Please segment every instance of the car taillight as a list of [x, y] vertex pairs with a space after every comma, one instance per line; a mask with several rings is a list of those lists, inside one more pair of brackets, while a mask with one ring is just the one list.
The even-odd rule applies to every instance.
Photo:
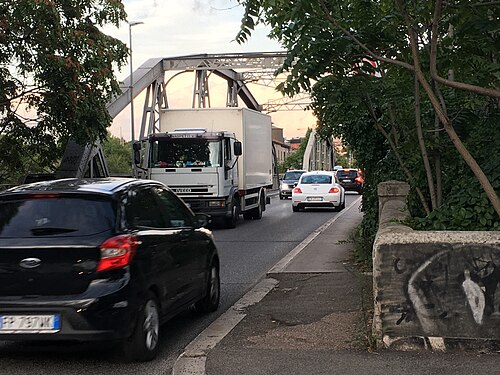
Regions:
[[134, 235], [120, 235], [107, 239], [100, 247], [100, 254], [101, 258], [96, 270], [97, 271], [105, 271], [122, 268], [130, 264], [139, 243]]
[[355, 178], [355, 181], [359, 183], [363, 183], [363, 178], [359, 176]]
[[341, 190], [337, 187], [332, 187], [329, 191], [329, 193], [337, 193]]
[[295, 187], [293, 190], [294, 193], [302, 193], [301, 189], [299, 187]]

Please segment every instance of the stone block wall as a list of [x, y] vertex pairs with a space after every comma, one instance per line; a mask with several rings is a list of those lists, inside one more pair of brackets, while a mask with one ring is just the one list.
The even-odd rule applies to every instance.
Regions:
[[[400, 222], [409, 215], [405, 208], [404, 195], [409, 189], [407, 184], [395, 181], [389, 181], [379, 185], [380, 223], [373, 250], [374, 301], [375, 305], [374, 333], [380, 345], [407, 348], [424, 345], [436, 349], [444, 349], [448, 343], [472, 340], [497, 342], [500, 338], [500, 232], [414, 231]], [[396, 196], [392, 200], [390, 192]]]

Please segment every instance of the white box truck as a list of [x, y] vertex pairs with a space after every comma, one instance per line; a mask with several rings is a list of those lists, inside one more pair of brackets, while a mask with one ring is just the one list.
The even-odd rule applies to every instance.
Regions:
[[234, 228], [240, 214], [246, 219], [260, 219], [269, 201], [266, 190], [272, 187], [272, 149], [271, 120], [270, 116], [245, 108], [204, 108], [202, 109], [167, 109], [160, 112], [159, 125], [160, 132], [149, 135], [143, 151], [141, 166], [143, 177], [163, 182], [167, 185], [190, 206], [194, 212], [206, 213], [214, 219], [222, 219], [227, 227]]

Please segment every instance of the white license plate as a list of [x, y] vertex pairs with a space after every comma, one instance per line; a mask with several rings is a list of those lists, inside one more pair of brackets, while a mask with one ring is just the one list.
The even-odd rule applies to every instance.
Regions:
[[0, 332], [16, 332], [52, 333], [60, 330], [60, 315], [56, 314], [54, 315], [0, 315]]
[[321, 201], [324, 199], [321, 197], [309, 197], [308, 196], [307, 201]]
[[351, 180], [347, 179], [341, 181], [345, 182], [351, 182]]

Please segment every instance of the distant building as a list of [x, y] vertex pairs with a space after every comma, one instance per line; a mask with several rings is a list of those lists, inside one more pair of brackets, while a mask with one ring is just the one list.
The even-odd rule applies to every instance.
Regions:
[[302, 137], [297, 137], [290, 139], [286, 142], [290, 145], [292, 151], [293, 151], [297, 150], [300, 146], [303, 139]]
[[283, 129], [273, 126], [272, 129], [272, 141], [277, 163], [281, 163], [284, 162], [285, 158], [289, 155], [291, 151], [291, 147], [285, 141], [283, 134]]

